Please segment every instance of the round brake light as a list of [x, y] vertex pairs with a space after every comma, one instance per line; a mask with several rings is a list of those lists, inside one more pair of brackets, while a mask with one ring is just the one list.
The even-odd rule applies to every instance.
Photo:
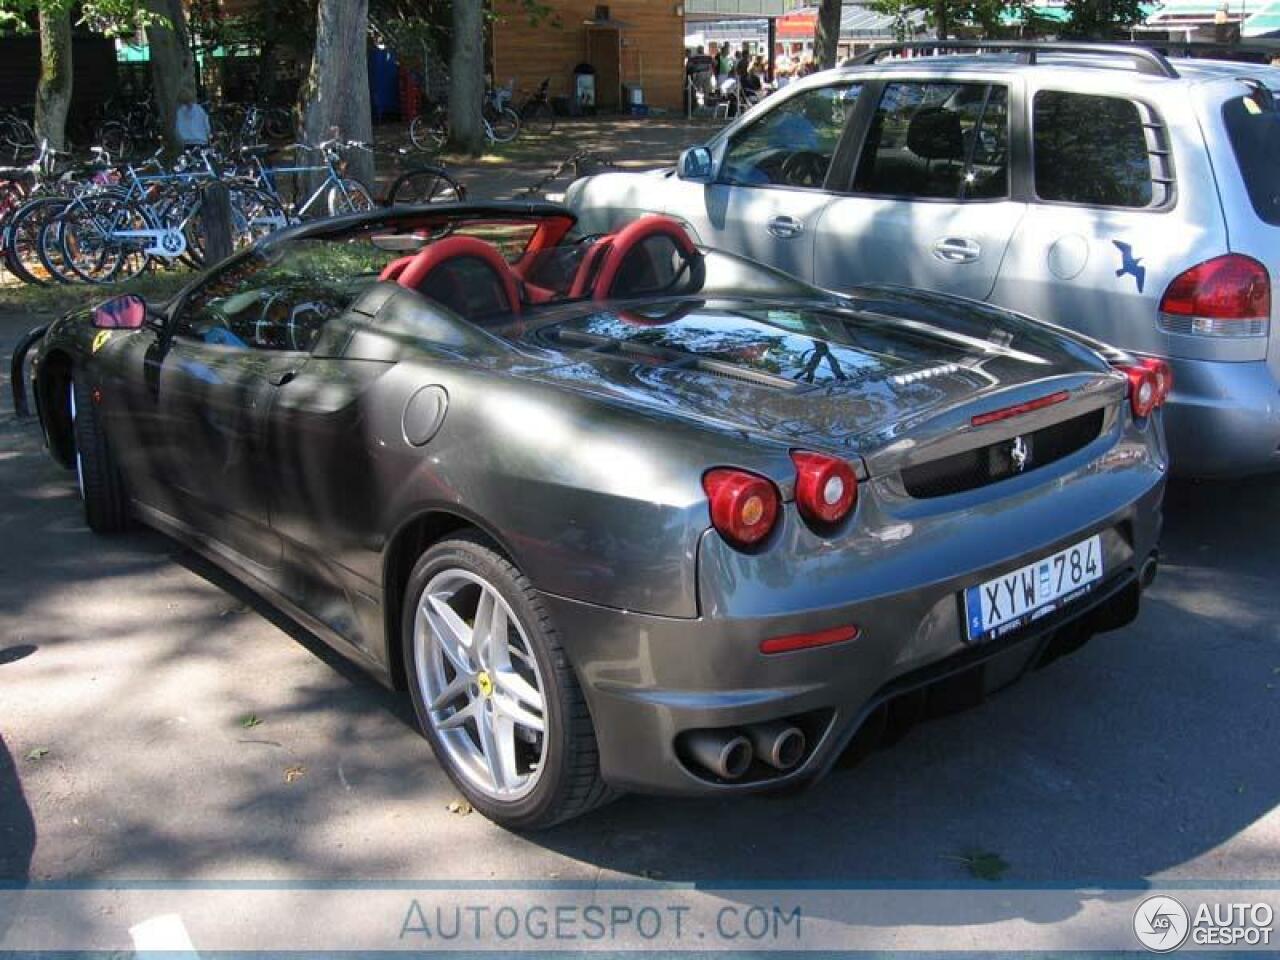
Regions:
[[745, 471], [728, 468], [717, 468], [706, 473], [703, 479], [703, 487], [709, 498], [710, 517], [713, 526], [727, 541], [736, 546], [747, 547], [759, 543], [773, 530], [779, 512], [780, 496], [774, 484], [766, 478]]
[[857, 500], [857, 477], [852, 467], [845, 461], [825, 455], [806, 451], [793, 451], [791, 456], [797, 470], [796, 503], [803, 517], [811, 522], [830, 524], [838, 522], [849, 514]]
[[1129, 389], [1132, 411], [1135, 418], [1148, 417], [1160, 402], [1160, 388], [1156, 373], [1145, 367], [1129, 367], [1125, 371], [1129, 379]]

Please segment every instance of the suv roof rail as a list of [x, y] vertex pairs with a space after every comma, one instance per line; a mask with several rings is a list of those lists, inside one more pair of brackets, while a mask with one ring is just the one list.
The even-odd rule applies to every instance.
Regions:
[[1043, 53], [1064, 53], [1128, 59], [1140, 73], [1177, 79], [1179, 74], [1166, 57], [1150, 47], [1129, 44], [1074, 42], [948, 40], [925, 40], [890, 43], [878, 46], [844, 61], [845, 66], [874, 64], [885, 56], [910, 52], [929, 53], [939, 55], [954, 52], [1016, 52], [1018, 63], [1037, 64], [1037, 55]]

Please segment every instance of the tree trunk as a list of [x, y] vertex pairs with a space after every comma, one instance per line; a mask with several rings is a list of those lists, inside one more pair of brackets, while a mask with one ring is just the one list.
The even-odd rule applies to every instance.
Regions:
[[936, 0], [934, 7], [934, 17], [936, 36], [937, 40], [944, 40], [948, 38], [949, 34], [949, 9], [948, 4], [949, 0]]
[[[300, 106], [302, 138], [305, 143], [315, 144], [335, 136], [341, 139], [368, 142], [373, 139], [367, 59], [368, 0], [320, 0], [317, 16], [314, 51], [310, 71], [302, 89]], [[374, 170], [372, 154], [354, 149], [346, 154], [351, 173], [372, 187]], [[318, 158], [312, 157], [309, 162], [318, 162]]]
[[815, 60], [819, 69], [829, 69], [836, 66], [841, 22], [842, 0], [821, 0], [815, 27]]
[[183, 145], [177, 136], [175, 124], [179, 98], [184, 94], [194, 98], [197, 91], [194, 56], [191, 49], [182, 0], [146, 0], [147, 10], [166, 19], [167, 25], [147, 27], [147, 32], [156, 115], [160, 131], [171, 151], [179, 151]]
[[72, 93], [73, 71], [71, 23], [69, 6], [59, 10], [41, 5], [39, 12], [41, 63], [36, 95], [35, 114], [35, 130], [37, 141], [46, 140], [54, 149], [66, 149], [66, 121]]
[[454, 0], [452, 7], [452, 47], [449, 106], [450, 146], [454, 149], [476, 157], [483, 152], [485, 144], [482, 111], [484, 92], [484, 33], [483, 0]]

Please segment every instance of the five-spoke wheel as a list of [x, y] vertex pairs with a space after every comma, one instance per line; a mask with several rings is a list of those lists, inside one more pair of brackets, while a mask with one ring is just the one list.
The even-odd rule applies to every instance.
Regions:
[[466, 532], [435, 544], [423, 553], [407, 579], [402, 626], [406, 673], [418, 721], [445, 771], [477, 810], [499, 823], [516, 828], [540, 828], [580, 814], [609, 799], [610, 794], [601, 777], [594, 731], [582, 692], [542, 600], [524, 574], [478, 532]]

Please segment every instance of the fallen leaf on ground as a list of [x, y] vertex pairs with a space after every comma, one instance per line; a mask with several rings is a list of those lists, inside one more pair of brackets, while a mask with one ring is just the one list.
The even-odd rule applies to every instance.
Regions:
[[26, 758], [28, 761], [37, 762], [47, 755], [51, 751], [46, 747], [35, 747], [26, 754]]
[[262, 722], [255, 713], [250, 713], [243, 716], [240, 720], [240, 725], [247, 729], [255, 727], [261, 724]]
[[968, 851], [959, 856], [949, 856], [944, 858], [964, 864], [971, 875], [979, 879], [994, 882], [999, 881], [1009, 868], [1009, 864], [998, 854], [990, 851]]
[[307, 771], [305, 765], [294, 765], [287, 768], [284, 773], [284, 779], [287, 784], [291, 784], [305, 775]]
[[469, 802], [465, 801], [455, 801], [450, 802], [447, 806], [448, 812], [462, 816], [472, 813], [473, 809]]

